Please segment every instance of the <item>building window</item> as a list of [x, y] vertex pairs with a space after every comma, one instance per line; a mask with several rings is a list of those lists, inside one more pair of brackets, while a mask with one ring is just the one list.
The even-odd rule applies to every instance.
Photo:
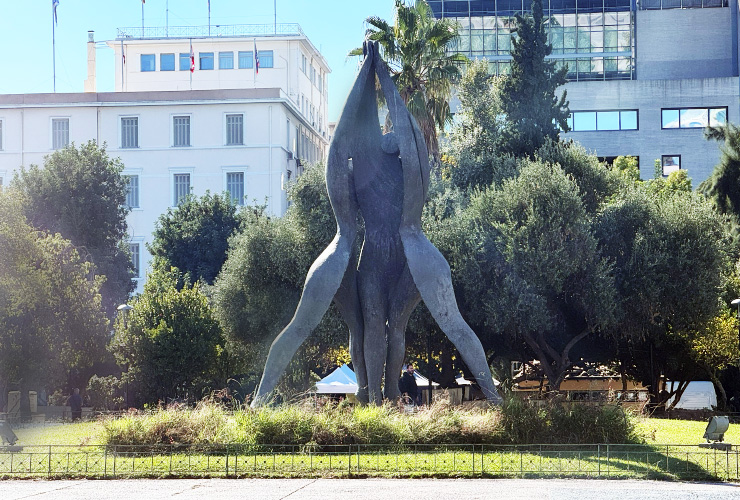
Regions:
[[728, 0], [644, 0], [639, 3], [639, 8], [643, 10], [653, 10], [686, 8], [705, 8], [728, 7]]
[[124, 177], [127, 183], [126, 200], [126, 206], [129, 208], [139, 208], [139, 175], [125, 175]]
[[572, 112], [568, 118], [568, 124], [571, 130], [576, 132], [587, 131], [607, 131], [630, 130], [638, 130], [638, 110], [616, 110], [612, 111], [582, 111]]
[[52, 148], [56, 150], [66, 147], [69, 143], [69, 118], [56, 118], [52, 120]]
[[219, 69], [234, 69], [234, 59], [233, 52], [219, 52]]
[[131, 260], [133, 271], [133, 278], [141, 278], [140, 269], [140, 243], [130, 243], [129, 246], [131, 256]]
[[238, 51], [238, 69], [249, 69], [253, 68], [253, 61], [254, 63], [253, 55], [253, 51]]
[[160, 71], [175, 71], [175, 53], [168, 53], [166, 54], [160, 54]]
[[661, 160], [662, 170], [663, 176], [668, 176], [671, 172], [677, 171], [681, 169], [681, 155], [662, 155]]
[[226, 172], [226, 188], [230, 196], [234, 203], [240, 206], [244, 205], [244, 172]]
[[243, 114], [226, 114], [226, 145], [244, 145], [243, 132]]
[[155, 71], [156, 64], [155, 63], [156, 59], [154, 54], [141, 54], [140, 58], [141, 64], [141, 72], [150, 72]]
[[138, 139], [138, 117], [121, 117], [121, 148], [139, 148]]
[[186, 147], [191, 145], [190, 140], [190, 116], [173, 116], [173, 146], [178, 147]]
[[191, 62], [190, 54], [188, 53], [180, 53], [179, 56], [179, 70], [182, 71], [188, 71], [190, 70]]
[[301, 71], [305, 74], [306, 74], [307, 62], [307, 57], [303, 54], [301, 54]]
[[273, 50], [258, 50], [259, 64], [259, 69], [266, 68], [273, 68]]
[[720, 126], [726, 124], [727, 120], [727, 107], [715, 107], [711, 108], [684, 108], [662, 109], [662, 129], [689, 128], [703, 128], [709, 126]]
[[4, 147], [3, 142], [3, 120], [0, 120], [0, 151], [3, 150]]
[[199, 52], [199, 70], [214, 70], [214, 52]]
[[173, 174], [173, 206], [179, 206], [183, 199], [190, 194], [190, 173], [179, 173], [177, 174]]

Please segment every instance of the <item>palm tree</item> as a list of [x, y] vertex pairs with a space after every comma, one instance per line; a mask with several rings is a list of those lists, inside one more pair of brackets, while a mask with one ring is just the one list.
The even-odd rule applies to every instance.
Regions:
[[[379, 42], [381, 54], [388, 65], [392, 78], [409, 110], [419, 124], [431, 155], [436, 162], [438, 155], [437, 127], [442, 128], [451, 118], [449, 99], [453, 85], [461, 76], [459, 65], [468, 61], [464, 55], [448, 52], [448, 48], [458, 36], [459, 24], [447, 19], [436, 19], [426, 2], [419, 0], [409, 7], [401, 0], [395, 0], [395, 21], [393, 25], [378, 17], [370, 17], [365, 20], [370, 26], [365, 35], [370, 40]], [[349, 55], [362, 55], [362, 49], [355, 49]]]

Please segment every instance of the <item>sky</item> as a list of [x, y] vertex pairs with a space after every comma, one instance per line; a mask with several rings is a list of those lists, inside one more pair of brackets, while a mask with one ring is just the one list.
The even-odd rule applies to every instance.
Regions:
[[[228, 24], [273, 24], [275, 3], [278, 23], [299, 23], [310, 41], [323, 53], [332, 71], [329, 77], [329, 121], [336, 120], [356, 74], [357, 58], [348, 58], [346, 53], [362, 44], [366, 27], [364, 20], [373, 15], [392, 21], [394, 0], [211, 0], [211, 25]], [[53, 92], [52, 0], [0, 0], [0, 94]], [[95, 30], [95, 41], [100, 42], [116, 39], [116, 28], [142, 26], [142, 0], [58, 0], [56, 32], [56, 92], [82, 92], [87, 73], [86, 46], [88, 30]], [[144, 7], [144, 26], [165, 26], [169, 6], [169, 26], [208, 26], [208, 0], [146, 0]], [[98, 43], [96, 52], [97, 66], [97, 92], [114, 91], [114, 51], [102, 43]]]

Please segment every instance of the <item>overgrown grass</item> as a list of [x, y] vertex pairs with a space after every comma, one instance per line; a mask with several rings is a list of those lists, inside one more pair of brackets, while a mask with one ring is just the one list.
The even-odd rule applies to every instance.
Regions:
[[179, 407], [161, 408], [152, 412], [137, 412], [104, 422], [103, 441], [112, 445], [182, 445], [232, 444], [255, 445], [315, 445], [322, 446], [352, 444], [397, 445], [414, 444], [507, 444], [552, 443], [569, 444], [592, 443], [637, 443], [645, 441], [636, 429], [636, 418], [616, 406], [597, 407], [577, 405], [565, 407], [558, 405], [534, 406], [513, 398], [500, 408], [482, 409], [467, 409], [438, 403], [411, 415], [402, 414], [393, 406], [355, 406], [347, 404], [317, 406], [311, 403], [254, 410], [244, 409], [232, 412], [215, 403], [201, 403], [194, 409]]

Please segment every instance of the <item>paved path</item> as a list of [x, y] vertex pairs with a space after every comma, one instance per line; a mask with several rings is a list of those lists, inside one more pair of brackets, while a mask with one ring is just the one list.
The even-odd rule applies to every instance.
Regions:
[[461, 500], [490, 499], [523, 500], [589, 500], [663, 499], [676, 500], [692, 499], [701, 500], [740, 500], [740, 485], [716, 483], [689, 483], [633, 480], [572, 480], [548, 479], [530, 480], [508, 479], [247, 479], [237, 480], [217, 479], [169, 480], [61, 480], [57, 481], [27, 480], [0, 481], [0, 500], [78, 500], [89, 499], [104, 500], [159, 499], [170, 498], [181, 500], [215, 498], [219, 500], [236, 499], [281, 500], [326, 500], [330, 499], [353, 500]]

